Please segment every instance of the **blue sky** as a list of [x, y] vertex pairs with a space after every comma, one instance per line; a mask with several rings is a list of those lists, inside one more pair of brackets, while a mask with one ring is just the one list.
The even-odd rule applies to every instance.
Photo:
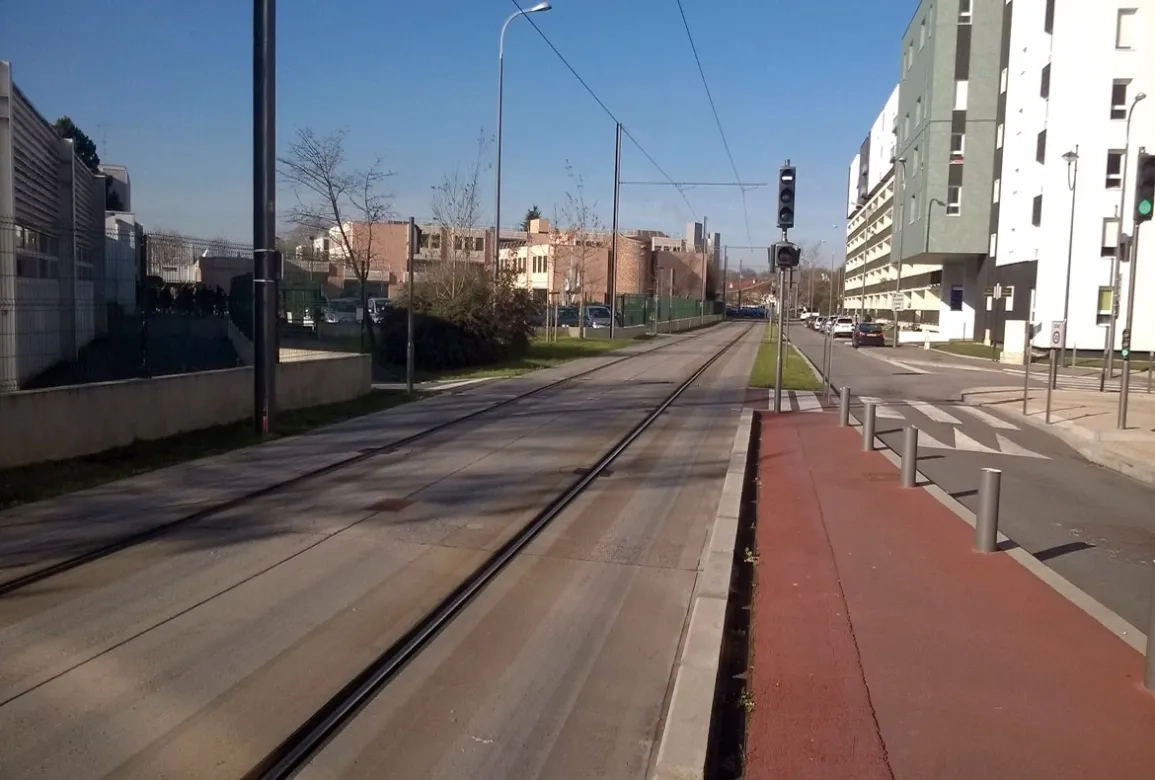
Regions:
[[[104, 160], [129, 166], [136, 212], [149, 228], [170, 228], [201, 237], [251, 238], [251, 3], [240, 0], [0, 0], [0, 56], [12, 62], [15, 81], [48, 119], [67, 113], [95, 140]], [[495, 131], [497, 37], [501, 24], [515, 8], [511, 0], [326, 0], [281, 0], [278, 4], [278, 144], [304, 125], [321, 132], [348, 127], [348, 154], [355, 165], [380, 156], [395, 174], [389, 183], [398, 216], [429, 217], [429, 189], [447, 172], [470, 161], [479, 133]], [[798, 225], [791, 238], [840, 248], [848, 164], [898, 78], [899, 39], [916, 5], [915, 0], [833, 0], [823, 3], [788, 0], [682, 0], [739, 172], [744, 180], [774, 182], [778, 166], [788, 157], [798, 166]], [[674, 0], [554, 0], [554, 10], [533, 16], [538, 25], [664, 169], [676, 180], [730, 181], [733, 177]], [[549, 217], [570, 187], [565, 163], [579, 173], [607, 225], [612, 201], [614, 125], [523, 18], [511, 24], [506, 44], [503, 223], [512, 224], [534, 203]], [[686, 191], [693, 210], [731, 245], [773, 241], [774, 185], [748, 192], [749, 239], [737, 188], [702, 188]], [[620, 222], [623, 228], [656, 228], [678, 235], [693, 216], [674, 188], [622, 186]], [[657, 180], [658, 173], [627, 140], [623, 151], [623, 180]], [[486, 182], [485, 205], [492, 215], [492, 185]]]

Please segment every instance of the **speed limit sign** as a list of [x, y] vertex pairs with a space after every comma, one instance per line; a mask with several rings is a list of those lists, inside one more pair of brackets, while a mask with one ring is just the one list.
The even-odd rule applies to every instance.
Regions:
[[1065, 320], [1051, 322], [1049, 341], [1049, 347], [1053, 349], [1060, 349], [1065, 343], [1065, 330], [1066, 324]]

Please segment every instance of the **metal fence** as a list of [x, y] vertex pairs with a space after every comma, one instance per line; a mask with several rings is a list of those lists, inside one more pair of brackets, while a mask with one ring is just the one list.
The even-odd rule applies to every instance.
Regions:
[[252, 270], [252, 252], [247, 246], [227, 242], [145, 232], [135, 223], [118, 219], [103, 231], [59, 231], [9, 223], [0, 225], [0, 391], [40, 388], [232, 367], [239, 363], [227, 331], [231, 279]]

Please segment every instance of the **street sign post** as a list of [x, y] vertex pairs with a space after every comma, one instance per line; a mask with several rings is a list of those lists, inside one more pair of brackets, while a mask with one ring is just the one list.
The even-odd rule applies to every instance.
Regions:
[[1065, 345], [1066, 329], [1066, 320], [1057, 320], [1051, 322], [1048, 342], [1049, 352], [1049, 370], [1046, 397], [1045, 423], [1050, 424], [1052, 400], [1052, 392], [1057, 382], [1057, 369], [1055, 361], [1056, 352]]
[[891, 308], [897, 311], [903, 310], [904, 306], [904, 298], [902, 293], [892, 293], [891, 304]]
[[1049, 349], [1058, 349], [1062, 347], [1065, 342], [1065, 338], [1066, 320], [1057, 320], [1051, 322], [1050, 326], [1049, 345]]

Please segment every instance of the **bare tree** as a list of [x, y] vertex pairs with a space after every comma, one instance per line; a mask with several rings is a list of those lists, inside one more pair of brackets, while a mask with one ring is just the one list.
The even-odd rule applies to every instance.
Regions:
[[191, 280], [192, 266], [197, 261], [189, 240], [172, 229], [161, 229], [149, 233], [147, 247], [148, 274], [159, 276], [169, 283], [187, 282]]
[[482, 130], [478, 137], [475, 157], [465, 168], [459, 167], [444, 176], [439, 184], [432, 186], [431, 208], [435, 223], [442, 229], [440, 240], [447, 243], [443, 250], [444, 262], [436, 265], [423, 277], [430, 283], [433, 294], [445, 298], [454, 298], [459, 294], [467, 279], [479, 272], [476, 261], [484, 256], [484, 229], [482, 225], [481, 194], [483, 175], [490, 168], [485, 162], [489, 141]]
[[563, 271], [570, 292], [577, 295], [578, 304], [579, 334], [584, 337], [585, 321], [586, 287], [590, 261], [600, 255], [605, 237], [596, 212], [597, 202], [588, 202], [585, 195], [584, 182], [581, 176], [575, 172], [571, 164], [567, 162], [566, 171], [573, 185], [572, 189], [566, 192], [563, 204], [555, 209], [555, 221], [557, 226], [551, 237], [555, 262]]
[[375, 343], [373, 332], [368, 326], [368, 282], [370, 270], [380, 259], [376, 240], [377, 226], [386, 223], [391, 215], [390, 195], [383, 191], [385, 181], [393, 174], [385, 171], [380, 158], [364, 169], [350, 168], [345, 151], [346, 130], [339, 130], [320, 136], [308, 127], [298, 130], [283, 156], [277, 157], [281, 175], [293, 188], [297, 201], [288, 214], [289, 221], [316, 236], [328, 236], [333, 246], [329, 256], [337, 258], [353, 271], [359, 285], [363, 327], [371, 346]]

